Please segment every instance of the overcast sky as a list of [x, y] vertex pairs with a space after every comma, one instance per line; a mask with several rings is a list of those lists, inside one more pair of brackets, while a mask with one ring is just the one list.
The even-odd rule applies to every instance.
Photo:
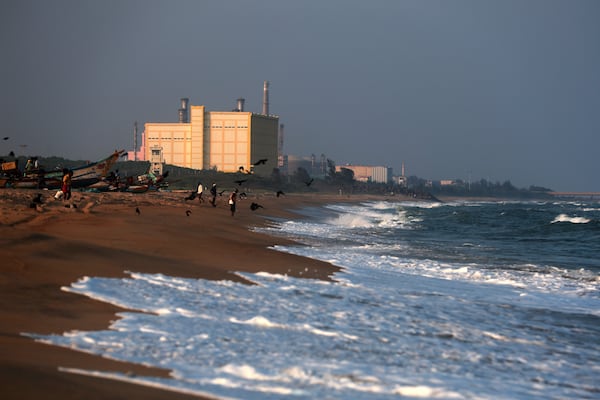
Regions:
[[408, 174], [430, 179], [510, 180], [516, 187], [542, 186], [562, 191], [600, 191], [600, 0], [307, 0], [215, 1], [148, 0], [3, 0], [0, 4], [0, 136], [11, 138], [0, 142], [0, 152], [96, 160], [117, 149], [133, 149], [133, 123], [158, 122], [177, 122], [180, 98], [189, 97], [192, 105], [205, 105], [208, 110], [232, 110], [238, 97], [246, 98], [246, 111], [261, 112], [263, 80], [270, 80], [270, 110], [285, 126], [285, 153], [297, 155], [325, 154], [339, 165], [348, 163], [390, 166], [398, 175], [403, 161]]

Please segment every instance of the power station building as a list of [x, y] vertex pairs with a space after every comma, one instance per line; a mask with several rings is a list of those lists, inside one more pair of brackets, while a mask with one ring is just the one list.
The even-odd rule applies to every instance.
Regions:
[[389, 183], [392, 181], [393, 169], [389, 167], [381, 166], [350, 165], [344, 165], [342, 166], [336, 166], [336, 172], [339, 172], [343, 169], [347, 169], [353, 171], [355, 180], [361, 182]]
[[[244, 111], [244, 98], [237, 99], [237, 108], [232, 111], [207, 111], [203, 105], [190, 107], [188, 98], [181, 99], [178, 122], [168, 123], [157, 123], [149, 122], [145, 124], [139, 158], [150, 161], [156, 171], [162, 163], [195, 169], [212, 169], [223, 172], [251, 171], [259, 175], [270, 175], [278, 165], [280, 143], [279, 134], [279, 118], [268, 113], [268, 82], [264, 81], [263, 114]], [[267, 160], [259, 165], [253, 166], [258, 160]]]

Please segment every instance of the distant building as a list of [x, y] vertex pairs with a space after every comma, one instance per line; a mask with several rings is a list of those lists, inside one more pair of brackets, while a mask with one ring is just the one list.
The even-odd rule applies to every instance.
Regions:
[[393, 171], [391, 167], [375, 166], [351, 165], [344, 165], [342, 166], [336, 166], [336, 172], [340, 172], [342, 168], [352, 170], [354, 173], [354, 179], [358, 181], [365, 182], [386, 183], [390, 183], [392, 180]]
[[309, 157], [305, 156], [287, 155], [283, 158], [284, 159], [282, 172], [287, 175], [293, 175], [300, 167], [307, 171], [309, 175], [313, 177], [322, 178], [327, 175], [327, 160], [325, 155], [323, 154], [319, 157], [313, 154]]
[[[279, 132], [279, 117], [243, 111], [244, 99], [238, 99], [236, 109], [232, 111], [207, 111], [204, 106], [192, 106], [188, 108], [188, 99], [183, 97], [179, 111], [179, 121], [170, 123], [147, 122], [142, 136], [142, 145], [138, 154], [138, 159], [147, 161], [160, 159], [165, 163], [192, 169], [213, 169], [224, 172], [251, 171], [260, 175], [270, 175], [278, 165]], [[258, 160], [267, 160], [259, 165], [253, 166]], [[263, 110], [269, 110], [263, 104]]]
[[440, 186], [451, 186], [456, 184], [456, 181], [454, 180], [450, 180], [446, 179], [448, 180], [440, 180], [439, 182]]

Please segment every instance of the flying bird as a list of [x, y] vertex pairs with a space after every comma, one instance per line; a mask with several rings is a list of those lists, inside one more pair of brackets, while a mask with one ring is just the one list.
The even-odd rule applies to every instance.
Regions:
[[186, 215], [189, 217], [191, 213], [191, 210], [186, 210]]
[[226, 190], [223, 190], [217, 194], [220, 196], [224, 195], [223, 194]]
[[196, 198], [197, 194], [197, 192], [191, 192], [189, 196], [185, 197], [184, 201], [185, 200], [186, 201], [190, 200], [194, 200]]
[[251, 203], [250, 207], [252, 211], [254, 211], [258, 209], [259, 208], [264, 208], [263, 206], [254, 202], [252, 203]]
[[137, 206], [135, 210], [135, 211], [137, 215], [140, 215], [141, 213], [139, 208]]
[[11, 137], [6, 136], [8, 137], [3, 137], [3, 140], [7, 140]]
[[280, 190], [276, 192], [276, 196], [279, 197], [282, 195], [286, 195], [285, 194], [282, 190]]
[[239, 186], [243, 185], [241, 184], [247, 181], [247, 179], [243, 179], [241, 180], [235, 180], [234, 182], [238, 184]]
[[309, 186], [313, 183], [314, 179], [315, 178], [312, 178], [308, 181], [304, 182], [306, 186]]
[[251, 165], [255, 166], [263, 164], [261, 165], [263, 165], [269, 160], [265, 158], [266, 159], [260, 159]]

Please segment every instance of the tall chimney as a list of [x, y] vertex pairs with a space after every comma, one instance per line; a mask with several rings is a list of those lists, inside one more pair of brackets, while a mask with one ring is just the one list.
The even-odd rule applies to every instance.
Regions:
[[138, 123], [136, 120], [134, 123], [134, 161], [137, 161], [137, 146], [138, 128]]
[[242, 112], [244, 111], [244, 107], [245, 99], [243, 98], [238, 98], [237, 101], [237, 110], [238, 112]]
[[262, 114], [265, 115], [269, 115], [269, 83], [268, 81], [264, 81], [263, 94], [263, 105]]

